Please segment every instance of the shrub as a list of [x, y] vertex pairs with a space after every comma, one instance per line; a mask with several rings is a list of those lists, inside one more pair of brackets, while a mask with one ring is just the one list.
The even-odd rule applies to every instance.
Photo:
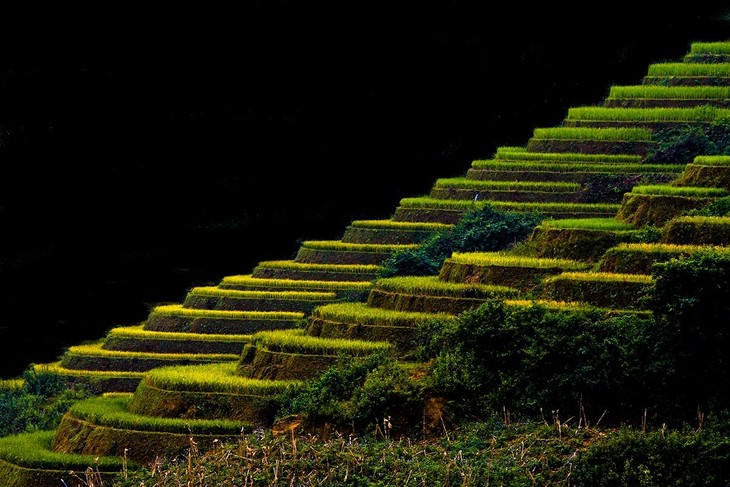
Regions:
[[652, 138], [656, 142], [647, 155], [646, 162], [655, 163], [691, 163], [697, 155], [717, 155], [730, 154], [730, 124], [724, 123], [712, 124], [709, 128], [688, 124], [657, 131]]
[[24, 371], [22, 383], [19, 387], [6, 387], [0, 388], [0, 436], [51, 429], [57, 427], [61, 418], [71, 405], [77, 401], [91, 394], [80, 386], [72, 386], [62, 377], [56, 374], [37, 370], [32, 364]]
[[514, 416], [528, 419], [538, 417], [541, 411], [570, 411], [579, 414], [581, 406], [597, 416], [608, 408], [613, 417], [622, 419], [621, 413], [631, 409], [642, 397], [640, 360], [645, 346], [642, 335], [650, 318], [637, 315], [608, 316], [596, 308], [585, 308], [570, 310], [553, 310], [538, 304], [522, 307], [511, 307], [498, 300], [491, 300], [472, 311], [464, 313], [452, 322], [431, 322], [421, 330], [421, 351], [424, 357], [435, 356], [430, 385], [435, 393], [449, 398], [453, 413], [478, 415], [508, 409]]
[[497, 210], [487, 204], [478, 209], [467, 212], [454, 227], [432, 236], [421, 244], [417, 249], [409, 249], [398, 251], [384, 261], [379, 277], [388, 277], [406, 275], [416, 276], [437, 275], [444, 261], [455, 251], [465, 252], [474, 251], [492, 251], [503, 250], [526, 239], [543, 218], [539, 214], [530, 212], [524, 213]]
[[730, 314], [730, 256], [725, 252], [709, 249], [654, 264], [652, 271], [655, 284], [650, 297], [650, 303], [656, 319], [656, 326], [647, 337], [655, 344], [651, 371], [654, 376], [650, 383], [654, 386], [653, 397], [668, 417], [688, 421], [693, 420], [699, 409], [705, 413], [716, 412], [726, 408], [730, 402], [730, 377], [727, 366], [730, 361], [730, 330], [727, 326], [727, 318]]
[[281, 407], [278, 414], [280, 417], [293, 414], [301, 414], [310, 422], [314, 424], [325, 422], [332, 424], [336, 427], [362, 428], [376, 420], [389, 417], [397, 417], [397, 423], [404, 429], [415, 427], [421, 419], [422, 404], [423, 400], [419, 386], [409, 379], [407, 371], [389, 354], [382, 352], [363, 357], [347, 359], [328, 369], [316, 379], [311, 381], [303, 388], [285, 393], [280, 399]]

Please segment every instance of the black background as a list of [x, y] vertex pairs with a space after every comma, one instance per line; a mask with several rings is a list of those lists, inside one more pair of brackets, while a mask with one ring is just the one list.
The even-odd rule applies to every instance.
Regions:
[[3, 12], [0, 49], [0, 374], [6, 378], [19, 374], [28, 364], [54, 361], [66, 346], [102, 337], [110, 327], [141, 322], [154, 304], [182, 301], [189, 287], [216, 283], [225, 275], [249, 273], [258, 261], [293, 258], [303, 239], [339, 239], [350, 220], [390, 217], [400, 198], [426, 194], [436, 178], [463, 175], [473, 159], [489, 158], [500, 145], [524, 145], [535, 127], [559, 125], [569, 107], [600, 103], [612, 84], [639, 84], [650, 62], [680, 61], [692, 42], [726, 40], [729, 31], [724, 8], [693, 1], [682, 5], [611, 3], [580, 7], [447, 1], [426, 4], [276, 1], [194, 6], [99, 8]]

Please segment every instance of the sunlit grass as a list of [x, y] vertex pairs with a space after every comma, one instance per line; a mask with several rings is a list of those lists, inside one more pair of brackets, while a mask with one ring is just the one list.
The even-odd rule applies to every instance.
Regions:
[[148, 340], [170, 340], [193, 341], [201, 341], [240, 342], [250, 340], [251, 335], [217, 334], [207, 334], [176, 332], [164, 332], [148, 330], [144, 329], [144, 325], [133, 326], [117, 327], [110, 330], [107, 336], [133, 338]]
[[503, 252], [453, 252], [449, 260], [456, 263], [464, 264], [485, 266], [489, 265], [498, 266], [541, 268], [580, 269], [585, 269], [589, 267], [589, 264], [582, 262], [568, 259], [546, 258], [513, 255]]
[[637, 185], [632, 188], [631, 193], [637, 194], [656, 195], [678, 196], [695, 197], [720, 197], [729, 194], [728, 190], [723, 188], [705, 187], [680, 186], [662, 185]]
[[693, 164], [699, 165], [710, 166], [730, 166], [730, 155], [707, 155], [703, 156], [696, 156], [693, 161]]
[[362, 355], [384, 350], [389, 350], [393, 348], [392, 344], [388, 342], [325, 338], [305, 335], [303, 330], [299, 329], [279, 330], [257, 332], [252, 338], [252, 342], [269, 350], [288, 353], [296, 353], [330, 355], [336, 356], [342, 353], [357, 355]]
[[158, 315], [178, 316], [187, 317], [200, 317], [222, 319], [258, 319], [281, 320], [300, 319], [304, 317], [304, 313], [300, 312], [264, 311], [210, 310], [191, 308], [185, 308], [180, 304], [156, 305], [152, 311]]
[[193, 287], [188, 294], [203, 296], [214, 297], [222, 297], [244, 299], [256, 299], [312, 301], [332, 300], [336, 298], [336, 293], [332, 292], [308, 291], [268, 291], [228, 289], [212, 286]]
[[153, 369], [146, 373], [145, 380], [154, 386], [166, 390], [200, 392], [211, 392], [267, 396], [281, 393], [290, 388], [301, 386], [305, 382], [296, 380], [267, 380], [246, 378], [237, 373], [238, 363], [218, 363], [214, 364], [173, 366], [166, 366]]
[[350, 226], [355, 228], [378, 229], [409, 230], [440, 231], [452, 228], [455, 225], [433, 222], [403, 222], [391, 220], [355, 220], [351, 222]]
[[505, 286], [470, 283], [458, 283], [441, 280], [436, 276], [398, 276], [379, 279], [374, 282], [374, 288], [392, 292], [402, 292], [414, 294], [424, 294], [440, 296], [459, 296], [468, 295], [473, 297], [479, 295], [486, 297], [497, 296], [497, 295], [506, 296], [513, 295], [519, 292], [515, 289]]
[[554, 140], [571, 140], [604, 141], [639, 142], [651, 141], [652, 137], [652, 131], [646, 128], [630, 127], [598, 128], [596, 127], [549, 127], [545, 128], [534, 128], [532, 139], [543, 140], [549, 139]]
[[605, 231], [619, 231], [636, 230], [636, 227], [632, 224], [619, 221], [612, 217], [604, 218], [580, 218], [558, 219], [549, 219], [543, 220], [540, 224], [541, 228], [574, 229], [598, 230]]
[[631, 85], [627, 86], [612, 86], [609, 92], [608, 99], [685, 99], [689, 100], [722, 99], [730, 98], [730, 87], [724, 86], [674, 86], [652, 85]]
[[112, 358], [137, 359], [183, 360], [181, 359], [191, 360], [222, 361], [237, 360], [240, 356], [236, 354], [210, 354], [182, 353], [158, 353], [116, 350], [108, 350], [101, 348], [101, 343], [94, 343], [90, 344], [81, 344], [68, 347], [67, 353], [77, 356], [105, 357]]
[[705, 105], [705, 106], [685, 108], [620, 108], [591, 106], [587, 107], [575, 107], [568, 110], [567, 120], [614, 121], [628, 121], [665, 122], [714, 122], [726, 121], [730, 119], [730, 110]]
[[411, 311], [394, 310], [374, 307], [369, 306], [365, 303], [336, 303], [321, 306], [313, 312], [313, 316], [326, 320], [334, 322], [355, 322], [362, 325], [371, 326], [400, 326], [405, 322], [414, 322], [431, 319], [438, 316], [451, 316], [446, 313], [438, 313]]
[[690, 54], [730, 54], [730, 42], [693, 42], [690, 47]]
[[287, 269], [307, 271], [329, 271], [341, 273], [343, 272], [356, 273], [374, 273], [381, 269], [379, 265], [361, 264], [318, 264], [300, 263], [289, 260], [275, 260], [273, 261], [262, 261], [255, 267], [278, 269]]
[[647, 71], [647, 76], [667, 76], [690, 77], [723, 77], [730, 76], [730, 63], [684, 63], [678, 62], [676, 63], [660, 63], [650, 64]]
[[478, 180], [466, 178], [439, 178], [434, 184], [434, 188], [458, 188], [499, 191], [529, 191], [552, 192], [563, 192], [578, 191], [581, 184], [569, 182], [540, 182], [518, 181], [500, 181]]
[[545, 278], [545, 282], [560, 280], [597, 281], [602, 282], [618, 282], [637, 283], [650, 284], [652, 281], [652, 276], [644, 274], [633, 274], [602, 272], [572, 272], [568, 271], [557, 275]]
[[341, 291], [346, 290], [367, 290], [372, 286], [371, 281], [338, 281], [316, 280], [276, 279], [270, 278], [256, 278], [249, 275], [231, 275], [223, 278], [221, 282], [221, 286], [228, 286], [260, 288], [270, 288], [274, 289], [279, 288], [285, 289], [300, 288], [304, 290], [308, 289]]
[[641, 157], [637, 155], [621, 154], [595, 154], [573, 153], [566, 152], [562, 153], [542, 152], [529, 152], [523, 149], [522, 151], [510, 150], [506, 151], [498, 149], [495, 154], [495, 158], [502, 160], [509, 160], [514, 161], [521, 160], [528, 161], [545, 162], [549, 161], [554, 162], [591, 162], [614, 163], [641, 163]]
[[359, 252], [391, 252], [396, 250], [411, 249], [417, 248], [419, 244], [371, 244], [349, 243], [340, 241], [324, 240], [310, 240], [302, 242], [301, 248], [324, 250], [335, 250]]

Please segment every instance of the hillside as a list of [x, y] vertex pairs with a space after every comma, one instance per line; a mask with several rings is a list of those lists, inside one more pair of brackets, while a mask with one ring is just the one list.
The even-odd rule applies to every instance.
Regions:
[[[560, 127], [537, 127], [524, 145], [499, 147], [490, 160], [474, 160], [465, 173], [436, 180], [428, 194], [400, 199], [390, 219], [351, 221], [338, 240], [303, 240], [294, 259], [261, 261], [248, 274], [226, 276], [216, 285], [191, 287], [183, 302], [155, 305], [144, 322], [112, 328], [103, 338], [69, 347], [56, 363], [34, 364], [35, 373], [63, 379], [68, 387], [92, 390], [92, 396], [73, 404], [56, 428], [0, 438], [0, 476], [6, 485], [58, 485], [59, 475], [93, 466], [107, 483], [128, 464], [151, 466], [159, 458], [198, 453], [236, 442], [242, 435], [262, 430], [284, 431], [292, 438], [314, 432], [339, 439], [338, 434], [364, 434], [364, 427], [377, 427], [386, 440], [400, 442], [414, 431], [436, 439], [457, 428], [464, 416], [504, 426], [542, 417], [548, 439], [570, 430], [573, 454], [583, 449], [577, 443], [593, 444], [597, 423], [662, 428], [666, 421], [679, 425], [700, 411], [686, 408], [697, 400], [702, 413], [698, 430], [725, 412], [724, 333], [722, 333], [728, 234], [727, 199], [730, 190], [730, 43], [694, 42], [683, 59], [649, 65], [641, 84], [613, 86], [599, 105], [571, 107]], [[323, 380], [345, 381], [348, 373], [361, 380], [352, 397]], [[692, 355], [700, 351], [707, 363], [699, 375], [674, 375], [666, 371], [698, 371]], [[659, 337], [660, 355], [641, 357], [642, 347]], [[657, 359], [656, 367], [643, 376], [641, 358]], [[523, 441], [537, 431], [519, 432], [504, 441]], [[705, 327], [681, 329], [701, 316]], [[574, 406], [579, 418], [558, 413]], [[667, 384], [648, 384], [648, 380], [669, 377]], [[697, 380], [715, 377], [712, 388]], [[704, 282], [715, 291], [698, 293]], [[677, 336], [665, 331], [677, 325]]]

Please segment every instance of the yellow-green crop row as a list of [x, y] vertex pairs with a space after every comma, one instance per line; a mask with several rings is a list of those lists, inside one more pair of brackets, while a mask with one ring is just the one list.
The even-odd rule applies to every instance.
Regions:
[[324, 305], [318, 308], [314, 313], [318, 318], [336, 322], [347, 322], [356, 316], [358, 324], [373, 326], [396, 326], [404, 321], [411, 322], [432, 319], [435, 317], [451, 317], [451, 315], [444, 313], [437, 313], [410, 311], [405, 311], [386, 309], [367, 306], [367, 303], [354, 303], [349, 302]]
[[439, 296], [462, 296], [467, 295], [472, 297], [481, 295], [485, 297], [498, 295], [505, 296], [518, 294], [519, 290], [505, 286], [492, 285], [472, 283], [462, 283], [450, 282], [439, 279], [438, 276], [398, 276], [394, 277], [382, 278], [375, 281], [374, 287], [380, 289], [387, 291], [434, 295]]
[[68, 353], [78, 356], [100, 356], [114, 358], [160, 359], [185, 359], [215, 361], [223, 361], [236, 360], [241, 357], [236, 354], [190, 354], [168, 353], [157, 353], [115, 350], [108, 350], [100, 348], [101, 343], [95, 343], [91, 344], [83, 344], [71, 346], [67, 349]]
[[285, 300], [314, 301], [328, 300], [336, 298], [336, 293], [332, 292], [310, 291], [266, 291], [226, 289], [213, 286], [202, 286], [192, 288], [188, 293], [196, 295], [214, 297], [225, 297], [247, 299], [268, 299], [272, 300], [277, 299]]
[[692, 77], [723, 77], [730, 76], [730, 63], [684, 63], [678, 62], [676, 63], [657, 63], [649, 65], [647, 73], [648, 76], [669, 76]]
[[619, 244], [611, 249], [613, 251], [639, 252], [673, 254], [688, 254], [696, 252], [700, 252], [709, 250], [719, 252], [730, 252], [729, 248], [721, 246], [709, 245], [680, 244], [658, 243], [628, 243], [624, 242]]
[[479, 189], [503, 191], [532, 191], [553, 192], [576, 191], [580, 190], [580, 184], [569, 182], [541, 182], [519, 181], [500, 181], [478, 180], [461, 177], [462, 178], [441, 178], [436, 180], [434, 187], [439, 188], [456, 188]]
[[677, 186], [667, 185], [637, 185], [632, 188], [631, 193], [637, 194], [658, 195], [678, 196], [697, 197], [720, 197], [728, 194], [728, 190], [724, 188], [710, 187]]
[[470, 166], [476, 169], [484, 169], [518, 171], [574, 172], [595, 172], [618, 173], [662, 173], [673, 172], [680, 173], [686, 168], [686, 164], [653, 164], [633, 163], [629, 164], [617, 163], [616, 164], [596, 162], [582, 163], [578, 162], [572, 163], [516, 161], [506, 161], [490, 159], [492, 160], [473, 160]]
[[333, 264], [312, 264], [292, 262], [291, 260], [276, 260], [274, 261], [263, 261], [259, 262], [259, 266], [270, 268], [289, 269], [298, 269], [314, 271], [331, 271], [357, 273], [368, 273], [377, 272], [381, 267], [377, 265], [365, 264], [349, 264], [345, 265]]
[[303, 329], [293, 329], [291, 330], [278, 330], [257, 332], [252, 338], [252, 342], [264, 347], [269, 350], [288, 353], [296, 353], [328, 355], [338, 355], [342, 353], [357, 355], [364, 355], [379, 351], [392, 349], [393, 345], [388, 342], [324, 338], [305, 335]]
[[449, 260], [457, 263], [473, 265], [487, 265], [537, 268], [582, 269], [588, 269], [590, 265], [583, 262], [566, 259], [533, 257], [509, 254], [505, 252], [498, 251], [496, 252], [453, 252]]
[[370, 281], [337, 281], [315, 280], [278, 279], [260, 278], [256, 278], [249, 275], [234, 275], [224, 277], [221, 283], [231, 285], [242, 286], [280, 288], [295, 288], [324, 290], [331, 290], [335, 291], [342, 290], [368, 290], [372, 285]]
[[704, 156], [696, 156], [693, 160], [693, 164], [709, 166], [723, 166], [730, 165], [730, 156], [726, 155], [706, 155]]
[[544, 220], [540, 223], [540, 227], [547, 228], [572, 229], [579, 229], [609, 231], [625, 231], [636, 230], [636, 227], [630, 223], [621, 222], [612, 217], [604, 218], [577, 218], [555, 219], [548, 219]]
[[495, 154], [496, 158], [507, 160], [514, 160], [564, 162], [589, 162], [622, 163], [641, 163], [641, 157], [637, 155], [621, 154], [593, 154], [575, 153], [529, 152], [524, 149], [520, 151], [512, 150], [505, 151], [498, 149]]
[[730, 225], [730, 216], [715, 216], [693, 215], [684, 215], [673, 218], [670, 223], [686, 223], [703, 224]]
[[204, 434], [240, 434], [242, 430], [246, 428], [251, 429], [251, 425], [237, 421], [221, 419], [195, 419], [162, 417], [142, 415], [132, 413], [127, 410], [131, 397], [120, 396], [116, 397], [106, 397], [96, 396], [79, 401], [73, 404], [70, 409], [70, 413], [75, 417], [96, 425], [128, 430], [173, 433]]
[[34, 370], [52, 373], [69, 377], [91, 377], [100, 379], [109, 378], [128, 378], [132, 379], [137, 378], [141, 379], [145, 372], [117, 371], [93, 370], [83, 370], [69, 369], [62, 367], [60, 361], [51, 363], [35, 365]]
[[590, 281], [613, 282], [625, 282], [650, 284], [653, 278], [649, 275], [641, 274], [631, 274], [602, 272], [564, 272], [557, 275], [547, 277], [545, 281], [567, 279], [571, 280]]
[[499, 146], [496, 150], [496, 155], [503, 155], [501, 154], [508, 155], [506, 154], [512, 155], [518, 153], [527, 152], [527, 146]]
[[677, 122], [725, 122], [730, 120], [730, 110], [705, 105], [700, 107], [678, 108], [661, 107], [657, 108], [622, 108], [590, 106], [569, 108], [567, 120], [615, 121]]
[[24, 380], [19, 378], [15, 378], [11, 379], [4, 379], [0, 380], [0, 391], [10, 391], [17, 390], [23, 387], [24, 383]]
[[722, 99], [730, 98], [730, 87], [724, 86], [674, 86], [652, 85], [631, 85], [627, 86], [612, 86], [609, 91], [608, 99], [685, 99], [689, 100]]
[[359, 252], [390, 252], [395, 250], [408, 249], [414, 249], [418, 247], [418, 244], [369, 244], [349, 243], [340, 241], [326, 240], [320, 241], [310, 240], [302, 242], [302, 247], [311, 249], [328, 250], [339, 250]]
[[159, 305], [154, 308], [154, 314], [163, 315], [193, 317], [203, 317], [220, 319], [224, 319], [228, 318], [233, 319], [271, 319], [275, 320], [280, 319], [300, 319], [304, 317], [304, 313], [298, 312], [264, 311], [210, 310], [191, 308], [185, 308], [180, 304], [170, 304], [168, 305]]
[[546, 128], [535, 128], [533, 131], [533, 139], [542, 140], [576, 140], [599, 141], [614, 141], [639, 142], [650, 141], [652, 137], [652, 130], [646, 128], [634, 127], [611, 127], [607, 128], [589, 127], [548, 127]]
[[408, 198], [402, 198], [399, 203], [402, 208], [429, 208], [463, 210], [480, 208], [488, 204], [497, 209], [501, 209], [507, 211], [533, 211], [537, 212], [544, 211], [615, 211], [619, 209], [620, 204], [604, 203], [544, 203], [489, 201], [458, 200], [448, 199], [439, 199], [427, 197], [412, 197]]
[[382, 229], [380, 228], [399, 230], [399, 229], [414, 230], [436, 231], [445, 230], [453, 227], [453, 224], [448, 224], [433, 222], [403, 222], [391, 220], [356, 220], [351, 222], [351, 227], [364, 228]]
[[690, 47], [690, 54], [730, 54], [730, 43], [726, 42], [693, 42]]
[[238, 363], [228, 363], [176, 366], [166, 366], [153, 369], [146, 373], [145, 380], [152, 384], [153, 386], [167, 390], [197, 392], [209, 392], [264, 396], [279, 394], [291, 388], [301, 386], [305, 382], [294, 380], [265, 380], [246, 378], [237, 373]]
[[108, 336], [136, 338], [151, 340], [173, 340], [196, 341], [205, 341], [236, 342], [249, 341], [252, 335], [216, 334], [205, 334], [177, 332], [164, 332], [145, 330], [143, 325], [131, 326], [117, 327], [110, 330]]
[[105, 472], [121, 473], [124, 467], [134, 468], [135, 462], [131, 462], [127, 465], [125, 459], [113, 456], [102, 456], [62, 452], [56, 452], [51, 449], [51, 444], [55, 435], [55, 430], [43, 430], [20, 434], [0, 437], [0, 458], [12, 464], [25, 468], [48, 469], [59, 470], [63, 472], [73, 471], [84, 472], [89, 468]]

